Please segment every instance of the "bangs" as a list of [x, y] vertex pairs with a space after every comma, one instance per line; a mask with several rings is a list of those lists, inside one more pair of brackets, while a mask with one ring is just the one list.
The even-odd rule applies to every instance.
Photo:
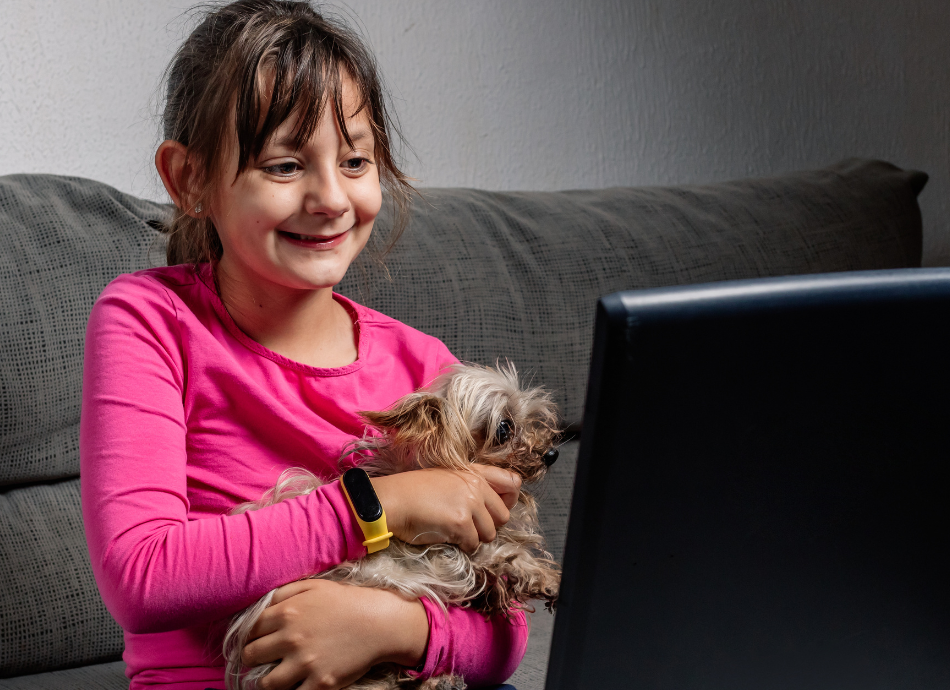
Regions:
[[[330, 107], [347, 146], [353, 146], [346, 124], [346, 119], [366, 110], [379, 147], [380, 116], [384, 116], [371, 95], [380, 91], [375, 76], [375, 67], [368, 55], [355, 55], [346, 50], [343, 42], [331, 39], [307, 22], [295, 22], [290, 26], [285, 26], [272, 41], [261, 41], [245, 62], [246, 69], [238, 89], [236, 108], [236, 129], [238, 149], [238, 174], [244, 171], [261, 152], [278, 127], [289, 120], [294, 119], [293, 144], [299, 150], [313, 135], [326, 108]], [[343, 88], [347, 79], [355, 89], [356, 107], [352, 113], [344, 113]]]
[[[195, 8], [204, 15], [167, 68], [165, 107], [162, 120], [165, 138], [184, 144], [195, 174], [188, 196], [181, 200], [168, 227], [169, 241], [166, 254], [169, 265], [219, 260], [223, 250], [211, 217], [188, 212], [211, 199], [220, 185], [235, 181], [223, 179], [236, 147], [238, 168], [234, 179], [255, 162], [278, 128], [288, 122], [293, 124], [291, 144], [299, 151], [313, 135], [328, 107], [348, 147], [354, 144], [346, 125], [347, 118], [365, 111], [374, 139], [374, 155], [382, 190], [388, 192], [395, 218], [384, 247], [374, 232], [367, 249], [378, 265], [406, 227], [413, 188], [393, 157], [392, 135], [402, 142], [397, 122], [387, 113], [386, 98], [375, 60], [361, 38], [341, 20], [317, 12], [308, 2], [285, 0], [238, 0], [225, 4], [211, 3]], [[344, 89], [348, 100], [345, 105], [353, 112], [344, 112]]]

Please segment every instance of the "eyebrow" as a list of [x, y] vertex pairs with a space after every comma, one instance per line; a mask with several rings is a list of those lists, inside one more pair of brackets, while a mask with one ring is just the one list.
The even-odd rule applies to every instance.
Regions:
[[359, 128], [354, 131], [348, 131], [351, 141], [354, 143], [361, 141], [370, 140], [374, 139], [373, 135], [369, 129], [363, 128]]
[[[372, 141], [374, 137], [371, 131], [363, 126], [356, 129], [348, 131], [351, 140], [354, 144], [368, 140]], [[293, 134], [288, 134], [273, 141], [273, 145], [284, 148], [295, 149], [295, 144]]]

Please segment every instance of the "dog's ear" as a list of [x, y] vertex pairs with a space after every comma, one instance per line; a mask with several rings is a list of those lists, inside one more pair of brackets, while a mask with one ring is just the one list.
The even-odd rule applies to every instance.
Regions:
[[390, 448], [404, 458], [404, 467], [449, 467], [460, 469], [467, 466], [473, 442], [470, 435], [460, 422], [458, 414], [454, 414], [450, 403], [438, 396], [426, 393], [417, 393], [405, 397], [392, 408], [381, 412], [365, 412], [361, 415], [388, 439]]
[[431, 432], [442, 425], [444, 418], [442, 408], [443, 400], [431, 394], [416, 393], [404, 397], [393, 407], [384, 411], [361, 412], [361, 416], [370, 424], [394, 440], [397, 435], [401, 440]]

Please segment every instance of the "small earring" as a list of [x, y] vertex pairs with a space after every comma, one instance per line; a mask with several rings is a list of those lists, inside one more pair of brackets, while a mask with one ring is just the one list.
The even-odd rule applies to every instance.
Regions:
[[194, 210], [196, 214], [200, 214], [202, 210], [202, 205], [200, 202], [195, 206]]

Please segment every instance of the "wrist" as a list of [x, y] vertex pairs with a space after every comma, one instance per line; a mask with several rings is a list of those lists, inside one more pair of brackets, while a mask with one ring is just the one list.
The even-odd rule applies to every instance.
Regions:
[[383, 641], [377, 663], [393, 663], [410, 668], [415, 668], [424, 661], [428, 644], [429, 630], [427, 615], [423, 604], [418, 600], [410, 600], [388, 590], [377, 590], [385, 601], [379, 601], [376, 610], [380, 634]]
[[382, 507], [385, 512], [388, 527], [397, 537], [403, 533], [402, 526], [402, 517], [403, 513], [399, 490], [396, 486], [397, 482], [393, 482], [395, 475], [390, 476], [371, 477], [371, 482]]
[[346, 471], [341, 478], [341, 483], [345, 497], [354, 516], [364, 536], [362, 543], [369, 555], [389, 547], [389, 539], [394, 535], [388, 527], [386, 514], [370, 478], [364, 469], [357, 467]]

